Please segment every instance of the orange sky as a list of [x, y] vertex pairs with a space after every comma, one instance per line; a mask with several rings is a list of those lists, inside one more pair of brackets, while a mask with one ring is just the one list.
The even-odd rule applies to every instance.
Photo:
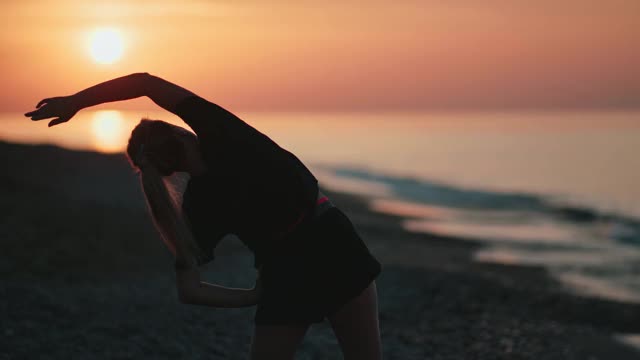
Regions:
[[[265, 110], [378, 110], [524, 108], [637, 108], [640, 104], [640, 0], [546, 0], [532, 1], [510, 0], [312, 2], [308, 1], [79, 1], [12, 1], [0, 4], [0, 72], [5, 86], [0, 99], [0, 111], [27, 111], [41, 98], [72, 93], [97, 82], [136, 71], [147, 71], [184, 86], [230, 109]], [[108, 66], [95, 63], [89, 56], [86, 34], [100, 26], [118, 27], [124, 35], [126, 46], [122, 60]], [[152, 108], [149, 100], [140, 100], [119, 108]]]

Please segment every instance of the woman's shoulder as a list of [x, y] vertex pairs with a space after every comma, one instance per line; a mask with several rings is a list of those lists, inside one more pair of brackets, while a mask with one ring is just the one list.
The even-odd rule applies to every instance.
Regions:
[[184, 122], [188, 124], [199, 137], [203, 136], [208, 137], [212, 135], [219, 135], [223, 132], [226, 123], [232, 121], [237, 121], [238, 119], [234, 114], [219, 105], [209, 101], [197, 95], [193, 95], [183, 99], [176, 105], [174, 113], [180, 117]]

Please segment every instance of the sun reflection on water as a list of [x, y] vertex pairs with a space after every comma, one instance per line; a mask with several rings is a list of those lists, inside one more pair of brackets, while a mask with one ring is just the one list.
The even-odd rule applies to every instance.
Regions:
[[113, 110], [102, 110], [94, 112], [93, 116], [91, 129], [93, 138], [93, 143], [98, 151], [111, 153], [123, 151], [126, 145], [128, 133], [125, 128], [125, 122], [123, 116], [119, 111]]

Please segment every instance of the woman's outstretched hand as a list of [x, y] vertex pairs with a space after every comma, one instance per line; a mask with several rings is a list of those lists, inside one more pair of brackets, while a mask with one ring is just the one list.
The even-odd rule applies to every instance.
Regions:
[[72, 96], [63, 96], [61, 97], [54, 97], [41, 100], [36, 106], [36, 110], [24, 114], [25, 116], [30, 118], [35, 121], [51, 118], [55, 118], [48, 123], [49, 127], [66, 122], [72, 118], [80, 109], [75, 105]]

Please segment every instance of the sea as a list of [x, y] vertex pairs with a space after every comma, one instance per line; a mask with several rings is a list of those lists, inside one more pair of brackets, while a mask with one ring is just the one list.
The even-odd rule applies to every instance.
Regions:
[[[577, 293], [628, 302], [640, 302], [640, 111], [589, 111], [375, 112], [309, 113], [233, 111], [241, 118], [295, 154], [311, 168], [325, 188], [364, 195], [369, 199], [371, 210], [402, 216], [406, 230], [457, 236], [476, 240], [485, 245], [474, 254], [476, 261], [543, 266], [568, 289]], [[20, 143], [48, 143], [71, 149], [117, 152], [124, 150], [130, 131], [141, 118], [161, 119], [184, 126], [179, 118], [169, 113], [154, 111], [126, 111], [102, 109], [81, 112], [68, 123], [48, 128], [46, 121], [33, 122], [19, 113], [0, 113], [0, 139]]]

